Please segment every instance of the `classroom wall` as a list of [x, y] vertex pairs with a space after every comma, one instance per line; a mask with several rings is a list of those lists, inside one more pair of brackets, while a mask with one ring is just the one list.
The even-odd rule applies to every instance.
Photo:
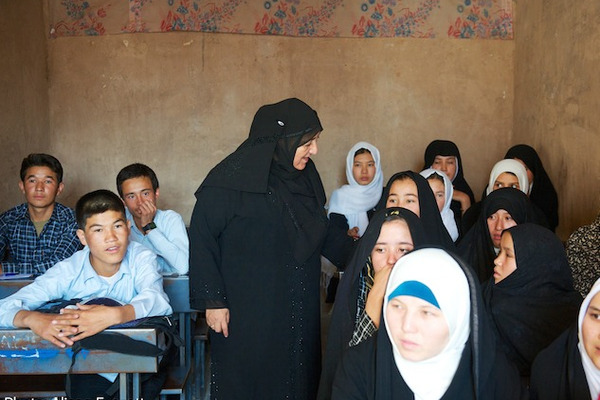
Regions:
[[369, 140], [381, 149], [385, 179], [398, 170], [421, 168], [424, 147], [435, 138], [455, 140], [462, 152], [466, 177], [477, 195], [482, 191], [491, 167], [512, 144], [526, 142], [538, 148], [553, 181], [569, 183], [569, 191], [556, 184], [561, 196], [561, 237], [585, 221], [591, 221], [598, 209], [598, 146], [596, 122], [597, 53], [597, 34], [593, 32], [597, 5], [558, 1], [548, 5], [539, 0], [515, 3], [516, 40], [296, 38], [247, 35], [188, 33], [125, 34], [96, 37], [64, 37], [46, 40], [43, 2], [0, 0], [0, 18], [5, 19], [0, 32], [0, 48], [11, 55], [1, 66], [0, 121], [4, 146], [0, 149], [4, 195], [0, 200], [1, 210], [22, 201], [16, 185], [19, 162], [30, 151], [46, 151], [56, 155], [65, 165], [66, 190], [60, 200], [71, 207], [82, 193], [101, 187], [115, 189], [114, 178], [121, 167], [135, 161], [147, 163], [157, 171], [161, 184], [160, 206], [178, 210], [188, 222], [194, 202], [193, 193], [211, 168], [245, 139], [254, 113], [260, 105], [293, 96], [304, 99], [318, 111], [325, 128], [315, 160], [328, 193], [345, 182], [344, 163], [347, 150], [358, 140]]
[[516, 21], [514, 133], [514, 142], [530, 143], [537, 149], [559, 194], [560, 214], [559, 236], [564, 239], [578, 226], [591, 223], [600, 211], [600, 74], [600, 2], [575, 2], [564, 0], [528, 0], [519, 2]]
[[23, 157], [30, 152], [47, 151], [50, 147], [47, 60], [47, 48], [43, 7], [38, 0], [22, 0], [16, 1], [0, 0], [0, 194], [0, 211], [22, 202], [23, 198], [18, 188], [20, 164]]
[[72, 203], [81, 193], [100, 187], [114, 188], [114, 178], [121, 167], [136, 160], [154, 167], [161, 182], [161, 205], [176, 209], [188, 220], [194, 203], [193, 193], [211, 168], [246, 138], [253, 115], [259, 106], [293, 96], [303, 99], [318, 111], [324, 127], [319, 153], [315, 159], [328, 193], [345, 182], [345, 156], [350, 147], [359, 140], [370, 141], [381, 149], [385, 178], [400, 170], [421, 168], [425, 146], [432, 140], [441, 137], [456, 140], [464, 155], [465, 173], [477, 192], [481, 191], [490, 167], [508, 145], [512, 127], [513, 81], [513, 42], [496, 40], [406, 39], [315, 39], [242, 35], [190, 33], [162, 33], [64, 38], [49, 41], [51, 150], [71, 165], [69, 185], [74, 188], [67, 197]]

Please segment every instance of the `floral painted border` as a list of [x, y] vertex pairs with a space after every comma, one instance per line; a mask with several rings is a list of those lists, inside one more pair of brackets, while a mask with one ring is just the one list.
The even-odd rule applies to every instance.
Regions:
[[49, 2], [51, 23], [50, 36], [54, 38], [65, 36], [90, 36], [125, 33], [182, 31], [317, 37], [389, 38], [395, 37], [414, 38], [498, 39], [513, 40], [513, 19], [512, 0], [276, 0], [111, 0], [62, 0]]

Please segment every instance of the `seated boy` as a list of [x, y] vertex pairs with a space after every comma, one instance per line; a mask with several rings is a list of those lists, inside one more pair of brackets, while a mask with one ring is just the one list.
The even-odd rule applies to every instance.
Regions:
[[63, 168], [59, 161], [51, 155], [34, 153], [24, 158], [21, 165], [19, 186], [27, 201], [11, 209], [0, 215], [0, 273], [24, 273], [29, 274], [42, 273], [56, 263], [68, 257], [81, 248], [76, 234], [77, 226], [73, 210], [56, 202], [56, 198], [63, 190]]
[[125, 167], [118, 173], [116, 181], [118, 193], [125, 203], [127, 210], [127, 217], [131, 224], [131, 230], [130, 239], [144, 245], [154, 251], [158, 257], [159, 271], [164, 275], [169, 275], [175, 273], [182, 275], [188, 273], [189, 257], [189, 241], [187, 231], [182, 217], [176, 212], [172, 210], [159, 210], [156, 205], [159, 195], [159, 183], [155, 172], [148, 166], [139, 163], [135, 163]]
[[[123, 203], [117, 195], [107, 190], [98, 190], [82, 196], [76, 204], [76, 216], [78, 225], [77, 236], [85, 247], [68, 258], [56, 264], [33, 282], [16, 293], [0, 301], [0, 326], [30, 329], [43, 338], [62, 348], [73, 345], [77, 341], [97, 333], [113, 325], [148, 316], [167, 315], [173, 313], [163, 287], [162, 277], [158, 272], [156, 254], [139, 244], [128, 240], [130, 227], [125, 215]], [[116, 378], [116, 374], [97, 375], [71, 375], [71, 398], [93, 398], [103, 396]], [[86, 300], [98, 297], [110, 297], [126, 305], [118, 307], [77, 304], [77, 309], [62, 309], [60, 314], [45, 314], [35, 310], [49, 300], [80, 298]], [[159, 393], [155, 392], [144, 398], [152, 398]]]

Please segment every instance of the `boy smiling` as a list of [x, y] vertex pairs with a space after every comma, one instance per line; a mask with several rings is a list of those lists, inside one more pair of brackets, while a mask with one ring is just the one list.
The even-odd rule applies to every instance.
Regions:
[[[43, 338], [62, 348], [73, 345], [77, 341], [95, 334], [113, 325], [144, 317], [171, 314], [172, 310], [162, 286], [162, 277], [159, 273], [155, 254], [138, 243], [129, 242], [129, 226], [122, 201], [116, 194], [107, 190], [97, 190], [81, 197], [76, 206], [76, 214], [78, 226], [77, 236], [85, 247], [68, 258], [56, 264], [32, 283], [7, 298], [0, 300], [0, 325], [16, 328], [29, 328]], [[35, 310], [49, 300], [80, 298], [86, 300], [99, 297], [110, 297], [125, 305], [117, 307], [77, 304], [76, 309], [62, 309], [60, 314], [45, 314]], [[80, 375], [72, 377], [71, 397], [82, 398], [102, 394], [113, 382], [98, 375]]]

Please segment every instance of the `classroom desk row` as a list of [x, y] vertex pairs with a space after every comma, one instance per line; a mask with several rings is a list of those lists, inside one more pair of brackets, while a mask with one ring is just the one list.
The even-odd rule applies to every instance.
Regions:
[[[54, 346], [26, 329], [0, 330], [0, 375], [25, 374], [47, 374], [66, 373], [69, 368], [71, 360], [69, 349], [60, 351]], [[136, 371], [131, 374], [133, 382], [133, 397], [129, 396], [124, 386], [127, 381], [127, 375], [123, 375], [122, 381], [121, 398], [139, 398], [139, 373], [146, 372], [156, 372], [157, 368], [156, 358], [142, 357], [135, 357], [114, 353], [104, 353], [92, 358], [94, 362], [78, 362], [74, 373], [105, 372], [116, 372], [109, 369], [118, 364], [121, 371]], [[184, 275], [174, 277], [165, 277], [163, 281], [164, 289], [170, 300], [171, 305], [179, 321], [179, 332], [185, 344], [185, 349], [180, 352], [180, 365], [189, 367], [191, 363], [191, 351], [192, 345], [191, 320], [196, 311], [191, 309], [189, 302], [189, 278]], [[18, 349], [30, 349], [40, 352], [48, 352], [53, 351], [57, 353], [57, 357], [52, 357], [52, 362], [45, 361], [38, 358], [34, 363], [25, 355], [15, 362], [15, 356], [10, 357], [12, 362], [7, 362], [11, 351]], [[21, 279], [17, 280], [0, 280], [0, 298], [7, 297], [33, 281], [32, 279]], [[154, 330], [142, 329], [127, 329], [122, 331], [134, 338], [156, 343], [156, 334]]]

